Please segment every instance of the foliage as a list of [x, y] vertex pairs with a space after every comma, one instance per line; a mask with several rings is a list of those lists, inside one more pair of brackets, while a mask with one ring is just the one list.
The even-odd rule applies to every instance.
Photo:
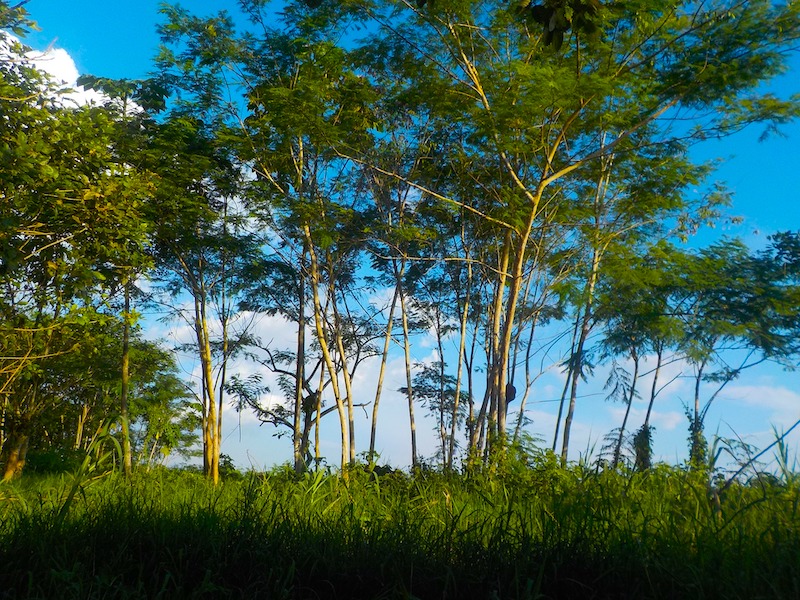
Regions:
[[[42, 422], [47, 411], [68, 401], [68, 393], [77, 373], [60, 372], [73, 354], [98, 348], [93, 330], [102, 330], [115, 320], [105, 309], [115, 292], [127, 266], [147, 263], [145, 248], [148, 225], [141, 208], [152, 188], [148, 172], [132, 170], [120, 157], [116, 113], [95, 107], [72, 105], [61, 96], [59, 90], [31, 65], [21, 44], [2, 32], [0, 78], [0, 161], [3, 165], [0, 182], [3, 210], [0, 226], [0, 386], [3, 422], [0, 438], [0, 459], [5, 479], [21, 474], [33, 432], [48, 428]], [[18, 24], [25, 20], [20, 4], [9, 10], [4, 2], [1, 17]]]
[[[405, 381], [392, 387], [407, 396], [413, 466], [435, 471], [439, 465], [417, 465], [415, 410], [422, 404], [436, 419], [439, 464], [452, 473], [459, 449], [470, 459], [469, 472], [526, 480], [530, 467], [553, 460], [527, 450], [525, 401], [548, 364], [564, 364], [567, 373], [553, 449], [564, 421], [560, 460], [566, 463], [580, 384], [602, 365], [611, 365], [610, 396], [627, 403], [624, 421], [612, 434], [613, 468], [619, 467], [632, 404], [640, 396], [640, 362], [657, 359], [646, 417], [633, 440], [636, 471], [652, 471], [652, 414], [661, 364], [682, 362], [695, 387], [688, 405], [691, 462], [708, 466], [705, 419], [725, 385], [764, 360], [794, 368], [800, 348], [800, 245], [797, 233], [779, 232], [758, 252], [733, 239], [688, 252], [673, 245], [720, 218], [732, 196], [708, 180], [714, 165], [692, 161], [691, 146], [759, 122], [772, 130], [800, 113], [798, 98], [776, 98], [762, 84], [783, 71], [800, 31], [800, 6], [794, 2], [545, 0], [511, 6], [496, 0], [290, 2], [241, 1], [239, 21], [226, 12], [201, 18], [178, 6], [164, 6], [156, 76], [139, 82], [84, 75], [79, 82], [106, 95], [102, 106], [74, 106], [28, 63], [23, 46], [5, 35], [0, 46], [0, 201], [0, 447], [5, 479], [20, 474], [29, 448], [41, 469], [92, 443], [85, 432], [119, 417], [126, 472], [132, 451], [151, 470], [171, 451], [189, 452], [199, 425], [205, 473], [216, 482], [221, 470], [233, 473], [221, 452], [223, 412], [231, 400], [291, 434], [295, 472], [321, 463], [320, 420], [334, 411], [339, 419], [342, 471], [358, 481], [356, 408], [372, 406], [369, 458], [375, 460], [379, 402], [390, 360], [402, 353]], [[147, 277], [162, 315], [184, 319], [201, 366], [195, 387], [182, 384], [166, 354], [137, 337], [135, 303], [144, 297], [135, 287]], [[253, 335], [247, 326], [265, 315], [281, 320], [294, 337], [289, 348]], [[0, 23], [21, 34], [31, 25], [22, 6], [0, 2]], [[562, 327], [571, 340], [554, 352], [541, 326]], [[284, 396], [277, 405], [261, 405], [270, 375]], [[375, 390], [364, 390], [363, 371], [378, 363]], [[237, 360], [254, 361], [257, 372], [242, 376]], [[630, 374], [618, 366], [623, 357], [635, 365]], [[512, 438], [508, 411], [518, 411]]]

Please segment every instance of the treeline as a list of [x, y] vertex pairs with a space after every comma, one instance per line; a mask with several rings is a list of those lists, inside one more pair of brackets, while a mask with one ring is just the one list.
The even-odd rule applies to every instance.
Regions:
[[[562, 323], [569, 339], [559, 360], [567, 375], [552, 446], [566, 462], [579, 387], [597, 364], [611, 364], [610, 390], [627, 408], [625, 420], [609, 439], [608, 462], [649, 468], [652, 458], [651, 412], [662, 385], [660, 367], [681, 361], [694, 379], [694, 400], [688, 411], [691, 462], [706, 461], [705, 416], [724, 384], [765, 359], [796, 365], [800, 324], [800, 234], [782, 231], [758, 252], [733, 239], [691, 252], [674, 243], [723, 218], [731, 196], [706, 180], [713, 167], [690, 159], [692, 145], [759, 123], [772, 129], [796, 116], [800, 104], [764, 93], [762, 83], [782, 73], [800, 30], [800, 6], [766, 1], [693, 3], [634, 0], [611, 3], [556, 0], [530, 5], [454, 0], [420, 3], [356, 0], [277, 4], [242, 0], [237, 15], [196, 16], [178, 7], [165, 7], [153, 78], [137, 81], [84, 77], [78, 83], [103, 93], [104, 105], [75, 106], [28, 63], [22, 47], [6, 36], [2, 49], [0, 219], [0, 457], [6, 479], [21, 473], [28, 453], [85, 449], [97, 428], [110, 427], [120, 441], [125, 472], [173, 450], [190, 450], [199, 431], [205, 473], [218, 480], [223, 412], [230, 403], [290, 432], [298, 472], [320, 461], [319, 421], [338, 417], [342, 466], [357, 462], [359, 448], [375, 459], [387, 361], [398, 352], [404, 360], [413, 466], [419, 459], [415, 424], [421, 407], [434, 416], [441, 467], [492, 460], [525, 433], [525, 405], [547, 350], [540, 333], [546, 324]], [[202, 378], [197, 388], [180, 383], [171, 354], [141, 337], [139, 312], [148, 306], [189, 324]], [[271, 347], [250, 326], [258, 314], [279, 315], [296, 334], [292, 347]], [[23, 9], [0, 2], [0, 25], [21, 35], [30, 24]], [[411, 342], [424, 331], [435, 341], [437, 360], [420, 363]], [[378, 372], [376, 389], [355, 389], [356, 372], [368, 361]], [[277, 378], [284, 405], [262, 405], [266, 376]], [[631, 403], [639, 394], [650, 400], [643, 424], [629, 423]], [[370, 437], [356, 440], [355, 411], [370, 411]], [[244, 378], [233, 368], [235, 360], [256, 360], [263, 374]], [[654, 376], [650, 390], [639, 390], [645, 360]], [[628, 431], [634, 428], [632, 457], [623, 450]]]

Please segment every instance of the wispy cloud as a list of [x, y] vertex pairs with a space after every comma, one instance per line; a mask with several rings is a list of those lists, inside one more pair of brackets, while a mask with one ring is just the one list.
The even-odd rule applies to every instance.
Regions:
[[732, 385], [722, 392], [722, 398], [738, 403], [746, 407], [756, 408], [761, 412], [769, 411], [768, 419], [777, 426], [784, 425], [790, 425], [800, 418], [800, 394], [783, 386], [767, 385]]

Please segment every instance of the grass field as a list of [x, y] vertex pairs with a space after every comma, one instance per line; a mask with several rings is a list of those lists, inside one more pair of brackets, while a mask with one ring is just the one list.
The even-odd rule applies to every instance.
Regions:
[[578, 466], [564, 469], [547, 457], [528, 465], [513, 464], [497, 472], [468, 476], [434, 473], [378, 475], [357, 469], [345, 477], [314, 472], [299, 477], [283, 470], [228, 479], [215, 489], [194, 473], [164, 470], [125, 480], [115, 473], [100, 475], [85, 470], [63, 477], [30, 477], [0, 488], [0, 598], [331, 598], [512, 599], [555, 598], [800, 598], [800, 486], [795, 476], [733, 484], [721, 491], [710, 484], [708, 475], [660, 465], [644, 475], [597, 471]]

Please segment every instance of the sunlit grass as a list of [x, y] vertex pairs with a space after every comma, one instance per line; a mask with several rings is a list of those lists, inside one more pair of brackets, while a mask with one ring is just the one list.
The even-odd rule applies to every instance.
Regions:
[[98, 479], [84, 477], [73, 495], [74, 477], [42, 479], [0, 487], [0, 583], [4, 598], [178, 598], [183, 597], [352, 598], [800, 598], [800, 491], [795, 480], [730, 486], [719, 496], [709, 484], [707, 475], [661, 466], [644, 475], [596, 471], [578, 467], [563, 470], [545, 459], [529, 468], [517, 465], [492, 475], [457, 476], [431, 473], [410, 477], [399, 473], [380, 477], [358, 470], [345, 479], [320, 473], [296, 477], [283, 470], [225, 482], [215, 490], [197, 475], [167, 471], [138, 475], [129, 482], [114, 474]]

